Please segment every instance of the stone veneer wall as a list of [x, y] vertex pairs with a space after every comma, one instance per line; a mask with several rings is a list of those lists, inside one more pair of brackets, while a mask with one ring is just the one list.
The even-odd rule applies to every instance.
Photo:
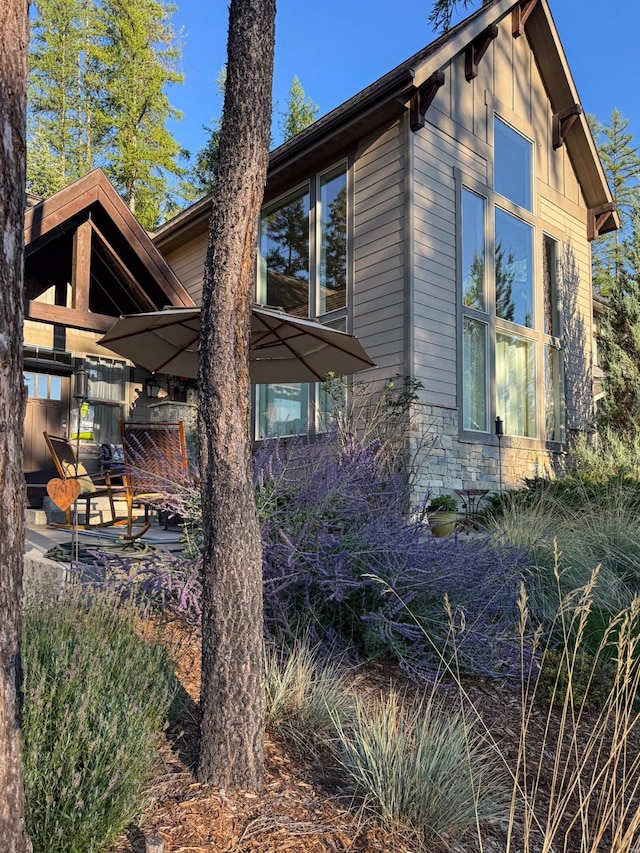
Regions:
[[[458, 410], [433, 406], [423, 406], [418, 433], [432, 433], [433, 439], [430, 450], [425, 455], [417, 485], [417, 497], [420, 501], [428, 495], [449, 494], [455, 489], [487, 489], [491, 492], [498, 492], [500, 487], [499, 452], [497, 437], [491, 435], [485, 443], [460, 442], [458, 426]], [[517, 439], [505, 437], [502, 441], [501, 455], [502, 461], [502, 489], [521, 487], [524, 478], [536, 476], [556, 476], [563, 472], [565, 463], [565, 454], [519, 446]]]

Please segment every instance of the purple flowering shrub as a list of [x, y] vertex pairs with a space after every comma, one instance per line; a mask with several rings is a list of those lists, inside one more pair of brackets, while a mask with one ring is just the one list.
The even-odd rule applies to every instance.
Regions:
[[435, 539], [416, 512], [411, 521], [407, 513], [407, 493], [401, 478], [384, 472], [378, 463], [379, 447], [375, 442], [366, 448], [354, 441], [339, 447], [330, 438], [306, 449], [307, 465], [302, 464], [303, 451], [299, 446], [288, 452], [277, 440], [266, 445], [256, 459], [257, 494], [262, 521], [265, 631], [282, 639], [294, 640], [301, 627], [317, 641], [335, 644], [364, 656], [392, 656], [411, 676], [423, 678], [434, 674], [456, 651], [456, 666], [463, 672], [495, 676], [516, 676], [520, 671], [517, 598], [525, 560], [522, 553], [479, 537]]

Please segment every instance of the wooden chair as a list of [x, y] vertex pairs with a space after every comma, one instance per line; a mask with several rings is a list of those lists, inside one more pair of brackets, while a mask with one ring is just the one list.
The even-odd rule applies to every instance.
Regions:
[[[150, 527], [149, 508], [159, 508], [169, 496], [187, 487], [191, 481], [186, 450], [184, 425], [182, 421], [172, 422], [140, 423], [120, 421], [121, 437], [124, 454], [124, 469], [123, 478], [126, 494], [128, 516], [127, 535], [121, 538], [136, 538], [144, 534]], [[135, 506], [144, 508], [143, 531], [133, 534], [133, 512]]]
[[[127, 519], [117, 519], [115, 510], [114, 496], [119, 495], [126, 497], [124, 485], [114, 485], [108, 471], [101, 475], [92, 475], [88, 473], [83, 465], [77, 461], [76, 454], [72, 444], [68, 439], [56, 436], [50, 435], [45, 431], [43, 435], [59, 476], [62, 480], [77, 479], [80, 484], [81, 492], [76, 500], [85, 502], [83, 528], [112, 526], [120, 523], [124, 523]], [[91, 523], [91, 502], [105, 496], [109, 501], [110, 519], [108, 520]], [[73, 529], [70, 507], [65, 512], [65, 524], [50, 522], [48, 526]]]

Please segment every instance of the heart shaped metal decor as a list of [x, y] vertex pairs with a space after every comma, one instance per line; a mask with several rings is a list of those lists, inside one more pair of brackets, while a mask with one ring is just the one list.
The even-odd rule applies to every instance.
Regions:
[[65, 511], [71, 506], [81, 493], [81, 486], [78, 480], [72, 479], [64, 479], [54, 478], [47, 483], [46, 489], [49, 496], [59, 509]]

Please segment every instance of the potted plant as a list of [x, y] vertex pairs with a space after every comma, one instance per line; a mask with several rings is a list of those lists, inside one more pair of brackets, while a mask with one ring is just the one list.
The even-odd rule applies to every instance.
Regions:
[[451, 495], [441, 495], [431, 499], [428, 509], [428, 517], [431, 530], [434, 536], [439, 537], [449, 536], [454, 531], [457, 517], [457, 500]]

